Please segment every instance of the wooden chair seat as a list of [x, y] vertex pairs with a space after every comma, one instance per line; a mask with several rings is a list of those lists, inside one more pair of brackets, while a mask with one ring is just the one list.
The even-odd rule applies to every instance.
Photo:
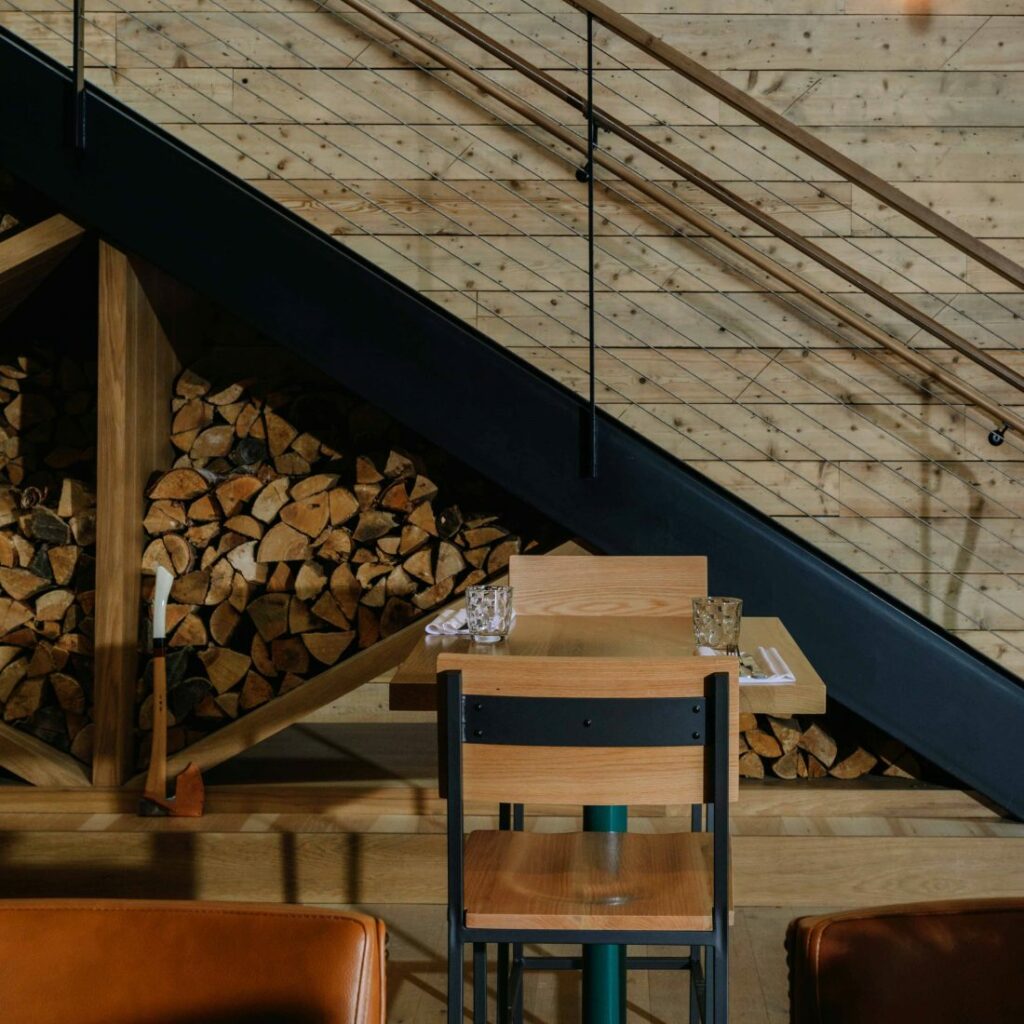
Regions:
[[657, 834], [571, 833], [550, 834], [507, 831], [476, 831], [467, 836], [465, 856], [465, 905], [468, 928], [571, 930], [708, 930], [712, 928], [713, 837], [706, 833]]

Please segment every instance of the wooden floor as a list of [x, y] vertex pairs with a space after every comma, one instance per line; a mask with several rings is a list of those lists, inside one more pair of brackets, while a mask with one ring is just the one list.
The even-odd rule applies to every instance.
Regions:
[[[445, 944], [444, 909], [437, 906], [392, 905], [360, 907], [385, 919], [389, 929], [389, 1024], [441, 1024], [445, 1007]], [[738, 909], [731, 935], [731, 965], [730, 972], [731, 1024], [788, 1024], [787, 978], [783, 941], [787, 922], [803, 913], [817, 913], [823, 908], [799, 909]], [[628, 1024], [687, 1024], [686, 975], [632, 972], [628, 984]], [[579, 1019], [579, 984], [576, 975], [531, 972], [526, 975], [525, 1012], [527, 1024], [575, 1024]], [[491, 978], [489, 1020], [494, 1021], [494, 984]], [[630, 947], [637, 954], [655, 951]], [[471, 971], [467, 962], [467, 982]]]

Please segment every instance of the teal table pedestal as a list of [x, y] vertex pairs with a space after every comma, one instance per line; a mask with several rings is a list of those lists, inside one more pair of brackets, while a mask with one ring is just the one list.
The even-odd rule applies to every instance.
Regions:
[[[587, 945], [583, 949], [582, 992], [582, 1024], [624, 1024], [626, 1013], [626, 959], [627, 947], [619, 945]], [[585, 831], [610, 832], [626, 832], [628, 821], [627, 807], [623, 806], [589, 806], [584, 808], [583, 826]]]

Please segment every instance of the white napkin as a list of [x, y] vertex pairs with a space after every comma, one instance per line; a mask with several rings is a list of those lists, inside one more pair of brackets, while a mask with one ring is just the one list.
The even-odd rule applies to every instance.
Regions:
[[459, 635], [468, 633], [466, 608], [460, 608], [456, 609], [450, 608], [443, 611], [427, 624], [425, 628], [426, 633], [430, 635]]
[[[764, 678], [757, 678], [741, 675], [739, 679], [740, 684], [763, 685], [786, 685], [795, 683], [795, 676], [776, 648], [757, 647], [757, 661], [769, 674]], [[709, 647], [702, 646], [698, 648], [698, 653], [705, 656], [719, 654], [715, 650]]]
[[[425, 632], [429, 635], [436, 635], [453, 636], [468, 635], [467, 614], [465, 608], [454, 609], [450, 608], [440, 613], [426, 625]], [[515, 623], [516, 614], [513, 610], [510, 622]]]

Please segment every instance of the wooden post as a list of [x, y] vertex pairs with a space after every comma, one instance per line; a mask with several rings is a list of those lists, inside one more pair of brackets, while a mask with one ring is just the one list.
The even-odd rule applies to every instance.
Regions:
[[146, 483], [152, 472], [167, 468], [171, 460], [169, 394], [180, 363], [158, 317], [158, 308], [163, 312], [161, 279], [155, 272], [106, 243], [100, 243], [99, 300], [97, 490], [97, 596], [95, 650], [95, 738], [92, 783], [101, 786], [119, 786], [132, 772], [134, 715], [140, 612], [140, 556], [143, 546], [143, 502]]
[[55, 215], [0, 242], [0, 319], [6, 317], [70, 252], [84, 238], [85, 230], [62, 215]]

